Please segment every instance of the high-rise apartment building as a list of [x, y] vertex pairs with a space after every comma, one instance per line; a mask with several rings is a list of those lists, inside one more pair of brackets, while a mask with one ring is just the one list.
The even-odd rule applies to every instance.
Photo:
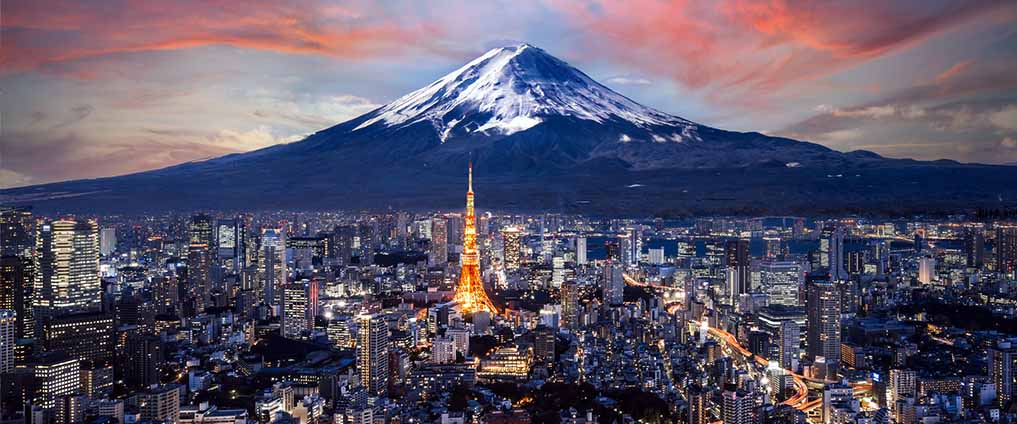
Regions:
[[503, 239], [503, 252], [505, 268], [508, 270], [515, 270], [520, 267], [521, 255], [521, 232], [518, 228], [509, 226], [511, 227], [506, 227], [501, 231]]
[[161, 340], [158, 336], [136, 333], [127, 334], [123, 350], [123, 358], [122, 377], [125, 384], [132, 388], [144, 388], [159, 382], [158, 366], [163, 360], [163, 348]]
[[1017, 225], [1013, 224], [1007, 224], [1003, 225], [997, 225], [996, 230], [996, 235], [995, 250], [997, 266], [997, 271], [1004, 273], [1012, 273], [1017, 271]]
[[972, 268], [980, 268], [984, 265], [985, 253], [985, 239], [981, 228], [973, 228], [968, 230], [965, 235], [964, 246], [966, 261], [966, 266]]
[[314, 320], [318, 294], [317, 283], [305, 280], [286, 285], [284, 289], [282, 336], [289, 338], [299, 338], [303, 332], [312, 330]]
[[1001, 342], [996, 346], [988, 349], [989, 374], [990, 380], [995, 387], [997, 399], [997, 405], [1001, 408], [1006, 408], [1014, 398], [1015, 389], [1017, 382], [1017, 349], [1008, 341]]
[[361, 383], [370, 394], [376, 396], [384, 396], [387, 392], [389, 374], [388, 363], [389, 341], [388, 329], [383, 317], [376, 315], [362, 315], [358, 317], [359, 323], [357, 349], [357, 366]]
[[6, 309], [0, 309], [0, 374], [4, 374], [13, 371], [14, 367], [14, 354], [15, 350], [17, 321], [15, 311]]
[[752, 411], [753, 403], [751, 398], [744, 392], [728, 390], [723, 392], [722, 397], [721, 413], [723, 424], [751, 424], [753, 421]]
[[916, 397], [917, 391], [917, 374], [914, 370], [896, 369], [891, 369], [889, 373], [889, 380], [887, 384], [887, 390], [886, 397], [888, 406], [891, 410], [896, 411], [899, 400]]

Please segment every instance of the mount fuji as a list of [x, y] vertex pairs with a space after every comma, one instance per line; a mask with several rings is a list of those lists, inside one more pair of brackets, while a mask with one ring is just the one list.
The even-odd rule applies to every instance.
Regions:
[[693, 213], [753, 214], [934, 213], [981, 207], [1010, 207], [1017, 203], [1017, 167], [964, 164], [950, 161], [927, 162], [886, 158], [867, 151], [839, 152], [817, 144], [753, 133], [732, 132], [706, 126], [641, 105], [603, 85], [567, 63], [532, 45], [521, 44], [492, 50], [430, 84], [369, 113], [317, 132], [302, 141], [124, 176], [48, 184], [0, 191], [0, 203], [33, 204], [38, 209], [73, 212], [141, 212], [206, 209], [461, 209], [467, 161], [473, 159], [479, 208], [512, 211], [552, 211], [618, 215], [677, 215]]

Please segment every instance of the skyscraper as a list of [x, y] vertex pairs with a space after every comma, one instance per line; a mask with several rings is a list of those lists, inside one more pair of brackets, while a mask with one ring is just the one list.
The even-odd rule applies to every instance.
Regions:
[[461, 307], [464, 312], [470, 313], [480, 311], [486, 311], [493, 314], [497, 313], [497, 309], [488, 297], [481, 278], [479, 266], [479, 254], [477, 246], [475, 222], [476, 222], [474, 207], [474, 194], [472, 186], [472, 162], [468, 172], [468, 186], [463, 235], [463, 252], [461, 258], [461, 265], [460, 278], [455, 292], [454, 301]]
[[382, 396], [387, 393], [388, 379], [389, 375], [388, 364], [389, 338], [387, 325], [382, 317], [375, 315], [362, 315], [358, 317], [359, 323], [357, 349], [357, 366], [361, 383], [371, 395]]
[[261, 299], [268, 304], [276, 304], [280, 303], [279, 297], [282, 286], [286, 284], [287, 274], [285, 256], [285, 233], [283, 229], [268, 228], [262, 229], [261, 246], [259, 250], [259, 260], [260, 290]]
[[564, 282], [565, 276], [565, 262], [563, 257], [559, 256], [555, 256], [552, 260], [552, 273], [551, 286], [555, 288], [560, 288]]
[[211, 246], [213, 243], [213, 237], [214, 231], [213, 224], [213, 220], [209, 215], [203, 214], [196, 214], [191, 217], [188, 228], [189, 234], [190, 244], [201, 244], [207, 246]]
[[820, 238], [820, 266], [828, 270], [831, 280], [836, 281], [849, 278], [844, 267], [844, 231], [843, 227], [837, 226], [827, 226], [822, 231]]
[[334, 257], [338, 266], [344, 266], [349, 265], [353, 254], [353, 246], [356, 229], [353, 225], [340, 225], [333, 228], [330, 246], [333, 252], [330, 256]]
[[932, 282], [935, 272], [936, 262], [934, 258], [925, 255], [924, 257], [920, 258], [918, 264], [918, 271], [917, 280], [923, 284], [929, 284]]
[[196, 301], [196, 305], [199, 311], [211, 305], [211, 293], [212, 285], [210, 249], [208, 245], [191, 243], [188, 249], [187, 264], [188, 271], [187, 275], [190, 294]]
[[515, 270], [520, 267], [521, 251], [521, 242], [520, 237], [521, 233], [519, 229], [512, 226], [502, 229], [504, 262], [506, 270]]
[[619, 244], [621, 247], [621, 259], [623, 263], [628, 266], [637, 266], [641, 258], [642, 246], [642, 233], [641, 226], [637, 225], [627, 229], [619, 237]]
[[16, 338], [31, 338], [34, 334], [34, 320], [32, 316], [32, 306], [31, 302], [32, 284], [30, 273], [32, 257], [4, 256], [0, 258], [0, 309], [10, 310], [15, 314], [16, 324]]
[[573, 280], [563, 282], [560, 291], [562, 310], [561, 314], [562, 322], [562, 326], [569, 329], [574, 329], [578, 327], [579, 311], [579, 295], [577, 282]]
[[1002, 225], [996, 226], [996, 237], [995, 248], [997, 263], [997, 271], [1005, 273], [1009, 273], [1017, 271], [1017, 225], [1010, 224]]
[[443, 216], [439, 215], [432, 218], [431, 223], [431, 230], [430, 249], [428, 258], [430, 266], [442, 266], [448, 262], [448, 220]]
[[15, 338], [17, 323], [15, 311], [6, 309], [0, 309], [0, 374], [4, 374], [13, 371], [14, 367], [14, 353], [16, 338]]
[[33, 248], [32, 238], [35, 228], [31, 212], [27, 209], [19, 208], [0, 207], [0, 257], [5, 256], [31, 257]]
[[97, 227], [95, 221], [58, 220], [40, 225], [37, 238], [38, 270], [35, 277], [33, 306], [37, 312], [36, 317], [48, 317], [63, 313], [98, 310], [101, 304], [101, 291], [99, 267], [99, 245]]
[[738, 239], [736, 240], [728, 240], [725, 244], [725, 264], [727, 268], [727, 273], [728, 291], [730, 298], [730, 304], [734, 305], [738, 304], [739, 295], [749, 293], [751, 286], [751, 279], [749, 253], [749, 241], [745, 239]]
[[964, 246], [966, 258], [966, 266], [972, 268], [981, 268], [984, 263], [984, 258], [985, 240], [981, 228], [974, 228], [968, 230], [965, 236], [965, 242]]
[[211, 258], [214, 230], [213, 220], [210, 216], [203, 214], [192, 215], [189, 225], [189, 241], [187, 261], [188, 269], [188, 285], [191, 295], [195, 300], [199, 310], [210, 305], [211, 287]]
[[240, 272], [247, 267], [247, 260], [246, 243], [247, 239], [246, 224], [244, 220], [238, 217], [233, 219], [227, 219], [219, 220], [216, 225], [215, 238], [215, 251], [217, 258], [221, 260], [229, 271], [236, 273]]
[[613, 262], [609, 262], [604, 267], [604, 273], [602, 290], [603, 300], [606, 305], [616, 306], [623, 303], [624, 286], [623, 271], [622, 267]]
[[586, 237], [579, 236], [576, 240], [576, 263], [579, 265], [585, 265], [588, 263], [587, 252], [587, 241]]
[[840, 356], [841, 331], [840, 322], [840, 315], [841, 307], [838, 287], [829, 280], [815, 276], [810, 276], [808, 283], [808, 297], [806, 305], [807, 313], [807, 352], [809, 360], [816, 361], [817, 357], [825, 358], [831, 369], [836, 369]]
[[111, 254], [116, 250], [117, 242], [116, 227], [105, 227], [101, 229], [100, 236], [100, 254], [103, 256], [107, 256]]

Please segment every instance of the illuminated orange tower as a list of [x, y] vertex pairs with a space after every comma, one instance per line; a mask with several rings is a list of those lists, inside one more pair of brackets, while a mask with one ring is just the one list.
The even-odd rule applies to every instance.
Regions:
[[465, 313], [472, 313], [482, 311], [487, 311], [493, 314], [497, 314], [497, 309], [488, 297], [482, 283], [479, 266], [479, 255], [476, 242], [477, 234], [475, 225], [474, 194], [472, 187], [472, 160], [469, 165], [468, 190], [466, 200], [466, 208], [463, 251], [461, 258], [461, 268], [460, 279], [455, 294], [454, 299], [460, 306]]

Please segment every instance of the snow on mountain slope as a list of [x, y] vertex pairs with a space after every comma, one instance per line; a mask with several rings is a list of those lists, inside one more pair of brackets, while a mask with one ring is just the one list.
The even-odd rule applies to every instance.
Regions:
[[[507, 135], [528, 129], [543, 122], [542, 116], [567, 116], [602, 123], [611, 119], [620, 119], [640, 127], [662, 126], [681, 127], [680, 131], [687, 135], [695, 131], [697, 125], [689, 121], [643, 106], [600, 84], [577, 69], [537, 48], [527, 44], [493, 49], [483, 55], [425, 87], [396, 100], [378, 110], [374, 116], [360, 124], [355, 131], [378, 124], [395, 127], [430, 121], [443, 143], [457, 126], [472, 124], [466, 131]], [[480, 114], [480, 122], [470, 122], [470, 114]], [[667, 137], [679, 141], [681, 137]]]

